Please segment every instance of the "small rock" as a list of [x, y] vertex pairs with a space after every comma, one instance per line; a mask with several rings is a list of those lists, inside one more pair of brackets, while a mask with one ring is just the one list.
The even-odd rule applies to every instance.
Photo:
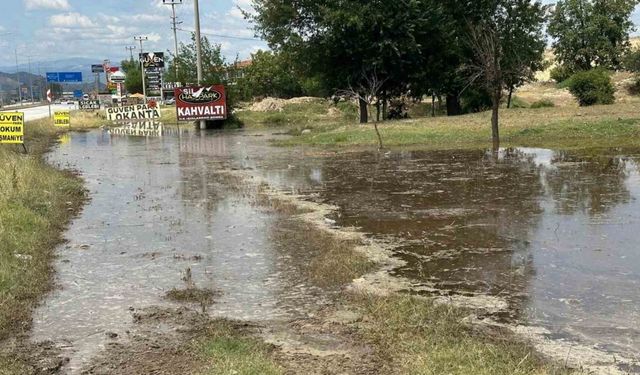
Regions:
[[107, 332], [106, 335], [108, 338], [113, 339], [117, 338], [118, 336], [118, 334], [114, 332]]
[[309, 129], [305, 129], [300, 133], [303, 135], [311, 134], [313, 132]]

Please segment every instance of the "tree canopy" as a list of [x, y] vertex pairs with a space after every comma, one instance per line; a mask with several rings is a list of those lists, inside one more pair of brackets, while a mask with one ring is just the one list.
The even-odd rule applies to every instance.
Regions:
[[634, 28], [631, 15], [639, 1], [635, 0], [559, 0], [556, 4], [549, 23], [548, 32], [554, 40], [553, 45], [557, 61], [562, 67], [570, 72], [584, 71], [597, 67], [608, 69], [620, 69], [622, 62], [622, 58], [625, 52], [629, 47], [629, 34]]

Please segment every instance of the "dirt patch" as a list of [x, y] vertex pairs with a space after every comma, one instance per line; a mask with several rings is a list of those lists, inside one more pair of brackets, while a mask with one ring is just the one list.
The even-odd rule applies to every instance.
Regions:
[[249, 111], [260, 112], [282, 112], [285, 106], [291, 104], [304, 104], [320, 100], [319, 98], [309, 97], [298, 97], [296, 98], [288, 99], [270, 98], [266, 98], [259, 102], [255, 103], [249, 107]]

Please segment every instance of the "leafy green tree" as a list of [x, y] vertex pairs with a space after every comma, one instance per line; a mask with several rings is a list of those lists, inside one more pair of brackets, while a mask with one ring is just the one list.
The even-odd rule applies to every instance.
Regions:
[[293, 66], [283, 54], [260, 50], [252, 55], [252, 63], [243, 70], [244, 77], [240, 80], [239, 85], [245, 86], [247, 91], [253, 96], [269, 96], [281, 98], [289, 98], [303, 94], [303, 90], [300, 83], [297, 73], [294, 71]]
[[121, 67], [125, 74], [126, 74], [125, 87], [128, 92], [132, 94], [135, 93], [143, 93], [143, 89], [142, 76], [140, 62], [135, 60], [125, 60], [121, 62]]
[[632, 13], [639, 1], [635, 0], [559, 0], [556, 4], [549, 23], [548, 32], [554, 40], [553, 45], [558, 63], [572, 72], [585, 71], [597, 67], [602, 67], [606, 69], [619, 69], [621, 65], [621, 58], [629, 47], [629, 33], [633, 30]]
[[[165, 80], [171, 82], [180, 82], [184, 84], [197, 84], [197, 55], [196, 50], [195, 33], [191, 34], [191, 42], [188, 44], [181, 43], [178, 50], [178, 56], [172, 56], [168, 70], [165, 76]], [[227, 81], [226, 73], [229, 66], [221, 52], [221, 44], [211, 44], [207, 37], [203, 36], [201, 39], [201, 43], [203, 74], [202, 84], [225, 84]], [[175, 68], [177, 64], [178, 69], [178, 73], [176, 77]]]
[[370, 92], [369, 82], [384, 82], [374, 86], [380, 89], [376, 94], [384, 99], [389, 95], [397, 95], [408, 90], [410, 83], [420, 70], [428, 70], [436, 65], [429, 63], [433, 51], [441, 51], [443, 19], [441, 6], [434, 0], [415, 0], [398, 2], [378, 0], [347, 0], [339, 2], [328, 0], [313, 1], [303, 0], [293, 2], [285, 0], [254, 0], [253, 5], [257, 12], [252, 18], [256, 25], [256, 29], [269, 43], [271, 48], [279, 53], [284, 52], [300, 65], [299, 70], [309, 76], [317, 77], [335, 91], [358, 91], [362, 122], [368, 122], [367, 101], [363, 99], [364, 92]]

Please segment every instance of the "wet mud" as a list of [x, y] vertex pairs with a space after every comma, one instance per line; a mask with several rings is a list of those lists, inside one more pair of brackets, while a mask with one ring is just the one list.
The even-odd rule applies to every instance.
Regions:
[[[390, 288], [467, 306], [477, 311], [477, 321], [508, 328], [533, 340], [548, 355], [559, 355], [569, 363], [581, 363], [579, 347], [593, 350], [598, 373], [635, 372], [640, 350], [640, 255], [637, 251], [640, 222], [640, 150], [609, 150], [558, 151], [534, 149], [513, 149], [494, 154], [481, 151], [376, 151], [338, 152], [269, 147], [269, 140], [283, 136], [267, 134], [209, 133], [165, 126], [160, 137], [141, 137], [96, 131], [74, 135], [50, 155], [50, 162], [80, 171], [93, 199], [68, 233], [69, 244], [59, 250], [57, 283], [60, 287], [34, 315], [33, 342], [52, 342], [68, 361], [63, 371], [78, 374], [109, 348], [111, 333], [123, 338], [136, 327], [131, 311], [158, 307], [178, 309], [185, 305], [164, 297], [169, 291], [185, 289], [185, 270], [190, 269], [192, 287], [216, 292], [206, 309], [196, 302], [186, 302], [195, 312], [202, 308], [211, 318], [230, 318], [259, 323], [269, 341], [303, 361], [325, 357], [336, 366], [350, 356], [369, 359], [367, 349], [350, 343], [344, 353], [338, 341], [349, 342], [349, 334], [319, 322], [297, 333], [295, 321], [306, 322], [330, 308], [333, 290], [308, 278], [308, 255], [295, 237], [286, 234], [301, 229], [288, 219], [291, 213], [261, 204], [246, 188], [269, 184], [270, 194], [297, 203], [292, 212], [308, 207], [308, 220], [368, 239], [361, 252], [382, 261], [384, 270], [366, 277], [381, 293]], [[375, 367], [375, 360], [364, 360], [358, 374]], [[390, 251], [394, 259], [384, 259]]]

